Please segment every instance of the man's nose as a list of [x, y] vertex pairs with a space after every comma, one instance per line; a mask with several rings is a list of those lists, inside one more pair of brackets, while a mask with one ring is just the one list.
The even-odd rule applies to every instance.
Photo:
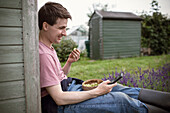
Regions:
[[62, 32], [62, 35], [64, 36], [68, 35], [66, 34], [66, 30], [65, 28]]

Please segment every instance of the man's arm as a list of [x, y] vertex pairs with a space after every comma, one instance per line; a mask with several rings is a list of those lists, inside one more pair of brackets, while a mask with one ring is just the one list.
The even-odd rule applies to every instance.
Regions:
[[63, 68], [62, 69], [65, 75], [66, 75], [70, 72], [71, 66], [72, 63], [71, 63], [67, 61]]
[[57, 85], [48, 87], [46, 88], [48, 93], [50, 94], [53, 99], [56, 103], [58, 105], [62, 105], [73, 104], [81, 102], [87, 100], [91, 98], [95, 98], [96, 97], [110, 92], [115, 85], [116, 87], [116, 84], [108, 85], [107, 84], [111, 82], [109, 81], [105, 81], [103, 82], [96, 88], [92, 90], [86, 91], [69, 91], [63, 92], [61, 88], [61, 85]]

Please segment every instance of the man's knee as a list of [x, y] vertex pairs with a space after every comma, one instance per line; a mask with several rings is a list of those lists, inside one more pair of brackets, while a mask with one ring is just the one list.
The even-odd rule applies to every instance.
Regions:
[[110, 92], [109, 95], [111, 95], [116, 102], [119, 103], [124, 103], [130, 99], [131, 100], [133, 98], [131, 98], [126, 94], [122, 92]]

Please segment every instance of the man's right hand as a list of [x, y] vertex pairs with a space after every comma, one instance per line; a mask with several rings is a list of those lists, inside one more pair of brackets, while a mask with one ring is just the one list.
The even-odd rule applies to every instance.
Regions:
[[[108, 83], [110, 83], [110, 81], [108, 80], [107, 81], [103, 81], [102, 83], [98, 85], [98, 87], [92, 90], [92, 93], [94, 93], [97, 96], [103, 95], [109, 93], [112, 90], [113, 87], [115, 87], [117, 85], [117, 83], [114, 83], [114, 84], [108, 85]], [[93, 92], [94, 91], [94, 92]]]
[[74, 49], [70, 54], [68, 60], [67, 61], [71, 63], [78, 61], [80, 57], [80, 51], [78, 49]]

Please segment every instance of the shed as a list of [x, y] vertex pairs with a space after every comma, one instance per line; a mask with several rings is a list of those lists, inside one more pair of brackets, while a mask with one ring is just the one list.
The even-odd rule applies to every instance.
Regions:
[[41, 113], [40, 95], [39, 74], [39, 67], [38, 36], [38, 31], [37, 4], [37, 0], [0, 0], [0, 92], [1, 90], [0, 97], [0, 113]]
[[90, 50], [90, 58], [95, 59], [108, 59], [117, 58], [128, 57], [139, 56], [140, 54], [140, 48], [141, 28], [141, 21], [142, 19], [138, 16], [132, 13], [128, 12], [118, 12], [104, 11], [100, 11], [96, 10], [92, 15], [89, 21], [89, 30]]

